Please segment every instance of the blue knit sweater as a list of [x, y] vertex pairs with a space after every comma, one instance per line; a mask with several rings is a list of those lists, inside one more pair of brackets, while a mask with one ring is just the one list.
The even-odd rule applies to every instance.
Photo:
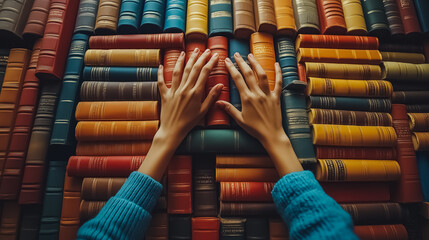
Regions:
[[[351, 218], [333, 199], [326, 195], [314, 176], [310, 171], [289, 173], [279, 180], [274, 187], [272, 194], [275, 203], [280, 214], [289, 227], [290, 239], [359, 239], [353, 232], [353, 224]], [[151, 218], [150, 212], [154, 207], [161, 192], [162, 185], [148, 176], [137, 172], [133, 172], [117, 194], [109, 200], [96, 217], [86, 223], [79, 229], [77, 239], [142, 239], [149, 225]]]

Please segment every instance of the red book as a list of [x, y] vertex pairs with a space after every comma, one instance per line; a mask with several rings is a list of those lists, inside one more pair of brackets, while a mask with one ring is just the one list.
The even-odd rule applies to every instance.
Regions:
[[301, 48], [322, 48], [345, 49], [359, 49], [378, 50], [379, 42], [377, 37], [361, 36], [351, 36], [329, 35], [321, 35], [303, 34], [299, 34], [296, 40], [296, 49]]
[[421, 31], [419, 21], [415, 10], [414, 1], [412, 0], [396, 0], [404, 28], [405, 32], [405, 34], [420, 33]]
[[190, 39], [186, 41], [185, 52], [186, 50], [186, 62], [188, 61], [193, 51], [197, 48], [200, 50], [199, 57], [206, 49], [206, 40]]
[[213, 217], [199, 217], [195, 218], [192, 218], [192, 239], [217, 240], [219, 239], [219, 233], [220, 223], [219, 218]]
[[127, 177], [131, 172], [136, 171], [144, 160], [146, 156], [71, 156], [68, 162], [67, 169], [68, 176], [83, 177]]
[[389, 240], [393, 239], [398, 240], [408, 240], [408, 234], [406, 229], [404, 225], [400, 224], [397, 224], [393, 225], [373, 225], [355, 226], [354, 229], [355, 234], [362, 240]]
[[341, 0], [317, 0], [317, 5], [320, 24], [322, 34], [335, 34], [339, 35], [346, 34], [347, 28], [345, 21]]
[[34, 0], [31, 11], [28, 17], [27, 23], [23, 31], [23, 37], [26, 38], [39, 38], [43, 37], [45, 27], [49, 13], [51, 2], [51, 0]]
[[271, 192], [275, 184], [274, 182], [220, 182], [220, 201], [231, 202], [272, 202], [273, 200], [271, 194]]
[[170, 214], [191, 214], [192, 212], [192, 160], [191, 156], [175, 156], [170, 162], [168, 169], [168, 188], [167, 212]]
[[298, 63], [298, 76], [301, 81], [306, 82], [307, 82], [306, 70], [305, 65], [304, 63]]
[[168, 49], [172, 48], [179, 49], [185, 49], [184, 40], [184, 33], [163, 33], [161, 34], [146, 34], [124, 35], [95, 36], [90, 37], [89, 42], [89, 48], [94, 49]]
[[389, 183], [385, 182], [340, 182], [332, 183], [325, 182], [320, 184], [325, 192], [331, 197], [335, 200], [340, 203], [354, 203], [358, 202], [362, 203], [367, 202], [386, 202], [390, 201], [390, 192]]
[[417, 161], [412, 141], [411, 133], [409, 125], [409, 120], [407, 115], [406, 106], [402, 104], [392, 104], [392, 112], [393, 126], [395, 129], [397, 136], [397, 160], [401, 168], [401, 176], [400, 180], [396, 182], [396, 186], [392, 190], [392, 200], [403, 203], [420, 202], [423, 200], [419, 175], [418, 170]]
[[80, 1], [70, 0], [52, 0], [43, 38], [42, 40], [40, 53], [38, 63], [36, 70], [36, 75], [39, 79], [46, 80], [56, 80], [58, 81], [62, 79], [70, 46], [79, 4]]
[[362, 159], [383, 160], [396, 159], [396, 148], [369, 147], [345, 147], [323, 146], [316, 146], [316, 158], [321, 159]]
[[4, 167], [2, 180], [0, 184], [0, 199], [17, 199], [20, 188], [24, 165], [27, 153], [34, 118], [36, 111], [36, 104], [38, 99], [39, 83], [39, 79], [35, 75], [36, 68], [40, 49], [41, 40], [38, 40], [34, 46], [30, 61], [23, 82], [22, 92], [20, 98], [15, 121], [15, 125], [13, 129], [9, 147], [9, 151], [7, 154]]
[[164, 77], [164, 81], [167, 87], [170, 88], [172, 84], [172, 80], [174, 68], [182, 50], [176, 49], [167, 49], [166, 51], [165, 49], [164, 56], [163, 67], [164, 67], [163, 71]]

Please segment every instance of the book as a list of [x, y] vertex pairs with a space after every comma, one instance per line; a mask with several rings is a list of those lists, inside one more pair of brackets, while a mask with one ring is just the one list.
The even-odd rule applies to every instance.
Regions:
[[158, 102], [154, 101], [108, 101], [104, 102], [79, 102], [76, 108], [75, 116], [77, 121], [92, 120], [114, 121], [123, 120], [131, 121], [134, 120], [146, 121], [153, 120], [159, 120], [159, 115]]
[[169, 226], [168, 227], [169, 222], [169, 218], [167, 213], [154, 213], [153, 215], [152, 213], [152, 218], [149, 226], [146, 232], [145, 239], [150, 240], [168, 240]]
[[382, 72], [380, 66], [375, 65], [355, 64], [328, 63], [323, 63], [305, 62], [305, 73], [307, 77], [318, 77], [340, 79], [344, 79], [367, 80], [378, 80], [382, 79]]
[[188, 0], [187, 3], [186, 31], [186, 39], [200, 39], [204, 40], [208, 38], [208, 0]]
[[162, 32], [164, 27], [165, 9], [165, 0], [147, 0], [144, 2], [144, 6], [140, 26], [140, 31], [143, 33], [158, 33]]
[[325, 146], [352, 146], [359, 147], [357, 146], [378, 147], [392, 147], [396, 145], [397, 135], [394, 128], [389, 126], [365, 126], [343, 125], [314, 124], [313, 124], [312, 127], [313, 144]]
[[251, 35], [250, 42], [250, 49], [255, 58], [260, 64], [264, 71], [267, 76], [268, 83], [270, 91], [273, 91], [275, 83], [275, 67], [274, 65], [276, 61], [274, 47], [273, 36], [269, 34], [260, 32], [256, 32]]
[[82, 178], [69, 177], [66, 173], [64, 183], [64, 188], [60, 224], [59, 239], [63, 239], [68, 240], [76, 239], [77, 232], [80, 226], [80, 212], [81, 196], [81, 192]]
[[256, 31], [254, 17], [254, 12], [253, 1], [232, 0], [233, 6], [233, 23], [234, 37], [237, 39], [241, 39], [245, 40], [249, 39], [250, 35]]
[[416, 13], [419, 20], [419, 23], [422, 30], [422, 32], [429, 32], [429, 16], [426, 14], [425, 14], [429, 8], [429, 3], [423, 0], [416, 0], [414, 1], [415, 9]]
[[379, 50], [369, 50], [347, 49], [338, 49], [314, 48], [299, 48], [297, 52], [297, 59], [299, 63], [308, 62], [338, 63], [366, 64], [380, 64], [382, 59]]
[[164, 32], [172, 32], [170, 33], [177, 32], [181, 32], [181, 33], [185, 32], [186, 16], [186, 0], [167, 0], [166, 4], [165, 17], [164, 28]]
[[385, 202], [390, 202], [390, 183], [386, 182], [322, 182], [321, 185], [324, 191], [332, 198], [339, 203], [356, 203]]
[[3, 201], [2, 204], [2, 209], [0, 221], [0, 238], [3, 239], [17, 239], [18, 235], [19, 221], [20, 220], [21, 206], [15, 201]]
[[[0, 86], [3, 85], [4, 77], [8, 61], [9, 52], [10, 50], [5, 48], [1, 48], [0, 51]], [[1, 89], [0, 87], [0, 91], [1, 93]]]
[[79, 216], [80, 214], [80, 220], [81, 224], [82, 224], [91, 219], [97, 216], [97, 215], [104, 206], [105, 206], [106, 202], [107, 201], [90, 201], [82, 200], [80, 206], [80, 211]]
[[248, 217], [246, 220], [246, 226], [245, 224], [246, 229], [245, 232], [246, 230], [247, 239], [268, 239], [269, 233], [269, 222], [267, 218], [257, 217]]
[[307, 103], [307, 108], [324, 108], [328, 109], [349, 110], [361, 111], [380, 112], [390, 112], [391, 108], [391, 100], [387, 98], [369, 98], [341, 97], [319, 96], [309, 96]]
[[298, 70], [297, 62], [296, 58], [295, 45], [293, 38], [285, 37], [279, 37], [276, 41], [276, 49], [277, 59], [281, 69], [282, 73], [282, 86], [289, 90], [295, 89], [300, 90], [305, 88], [306, 84], [300, 80]]
[[169, 238], [167, 239], [176, 240], [191, 240], [192, 238], [192, 220], [190, 215], [170, 215], [169, 218]]
[[216, 167], [216, 181], [219, 182], [276, 182], [279, 178], [278, 174], [275, 168], [220, 168]]
[[308, 113], [309, 124], [331, 124], [348, 125], [371, 126], [392, 126], [392, 118], [389, 113], [377, 112], [353, 111], [342, 110], [330, 109], [325, 109], [311, 108]]
[[192, 169], [193, 169], [192, 177], [193, 185], [193, 215], [196, 217], [216, 217], [218, 214], [218, 201], [217, 186], [215, 178], [215, 159], [209, 156], [194, 156]]
[[220, 240], [226, 240], [231, 239], [242, 240], [246, 239], [245, 236], [245, 230], [246, 218], [220, 218]]
[[429, 170], [429, 156], [428, 152], [421, 151], [417, 151], [419, 152], [416, 152], [417, 162], [420, 179], [422, 195], [423, 197], [423, 201], [428, 202], [429, 200], [429, 179], [427, 173]]
[[184, 33], [164, 33], [162, 34], [139, 34], [123, 35], [101, 36], [91, 36], [89, 42], [89, 48], [94, 49], [152, 49], [152, 51], [155, 49], [167, 49], [169, 48], [184, 49]]
[[371, 159], [378, 160], [391, 159], [395, 159], [397, 155], [396, 148], [390, 147], [347, 147], [325, 146], [316, 146], [315, 150], [316, 154], [316, 158], [321, 159]]
[[57, 239], [58, 237], [60, 225], [60, 220], [62, 208], [63, 193], [64, 183], [64, 179], [66, 168], [67, 163], [64, 161], [49, 161], [49, 167], [47, 173], [47, 178], [46, 185], [42, 207], [41, 222], [40, 224], [39, 239]]
[[407, 112], [412, 113], [422, 113], [429, 112], [429, 104], [407, 104], [406, 106]]
[[343, 11], [342, 6], [341, 0], [327, 0], [329, 1], [321, 0], [316, 0], [318, 12], [321, 34], [343, 35], [347, 32], [347, 28]]
[[350, 214], [355, 225], [367, 225], [390, 224], [395, 224], [404, 222], [407, 215], [406, 209], [402, 207], [399, 203], [388, 203], [368, 203], [346, 204], [341, 204], [341, 206], [344, 210]]
[[293, 0], [294, 13], [300, 13], [298, 14], [294, 14], [295, 21], [298, 33], [304, 34], [316, 34], [320, 33], [320, 29], [318, 13], [317, 7], [316, 0]]
[[308, 83], [306, 91], [306, 95], [332, 96], [357, 97], [383, 97], [387, 98], [391, 96], [393, 91], [393, 86], [389, 81], [375, 80], [351, 80], [324, 78], [320, 78], [310, 77], [307, 81]]
[[245, 168], [247, 167], [252, 168], [274, 168], [274, 164], [273, 162], [268, 156], [264, 155], [246, 155], [240, 154], [242, 155], [216, 155], [216, 167], [222, 168], [222, 167]]
[[81, 0], [80, 2], [79, 9], [77, 14], [74, 32], [74, 34], [79, 33], [83, 33], [89, 35], [93, 35], [94, 33], [96, 19], [98, 12], [99, 0]]
[[213, 0], [209, 0], [209, 11], [208, 13], [210, 17], [208, 25], [209, 29], [209, 35], [210, 37], [219, 35], [224, 36], [232, 36], [233, 32], [232, 8], [232, 4], [231, 0], [221, 1]]
[[158, 68], [142, 67], [97, 67], [85, 66], [83, 70], [83, 74], [82, 76], [83, 80], [88, 81], [101, 81], [124, 82], [128, 81], [133, 82], [140, 82], [140, 81], [144, 82], [148, 81], [149, 82], [157, 82], [157, 74]]
[[24, 205], [21, 209], [20, 223], [19, 230], [19, 239], [38, 239], [39, 229], [41, 219], [41, 213], [42, 209], [41, 205]]
[[121, 0], [112, 0], [114, 1], [106, 0], [99, 0], [99, 2], [97, 14], [94, 29], [95, 34], [100, 35], [116, 34], [117, 32], [117, 26], [120, 8], [121, 2]]
[[382, 66], [383, 74], [383, 79], [387, 79], [393, 81], [414, 81], [420, 82], [429, 77], [429, 63], [421, 64], [404, 63], [398, 62], [383, 62]]
[[119, 12], [117, 27], [117, 32], [120, 34], [134, 34], [138, 33], [139, 30], [142, 13], [144, 2], [137, 0], [122, 0], [121, 5]]
[[220, 182], [220, 191], [219, 200], [226, 202], [272, 202], [273, 200], [271, 194], [271, 192], [275, 184], [274, 182]]
[[0, 41], [1, 46], [9, 48], [21, 46], [25, 44], [22, 34], [27, 22], [27, 20], [32, 8], [33, 1], [29, 0], [16, 1], [14, 0], [4, 0], [1, 5], [0, 12], [0, 31], [2, 38]]
[[[35, 39], [43, 37], [44, 32], [46, 23], [48, 18], [50, 6], [51, 4], [51, 0], [34, 0], [30, 11], [28, 14], [28, 18], [25, 26], [22, 33], [24, 39], [29, 39], [34, 41]], [[25, 14], [24, 12], [20, 14]], [[27, 1], [30, 2], [32, 1]]]
[[398, 163], [394, 160], [378, 160], [334, 159], [318, 159], [318, 163], [316, 171], [316, 179], [319, 181], [386, 181], [393, 181], [398, 180], [401, 176], [401, 169]]
[[383, 0], [384, 10], [385, 8], [386, 15], [388, 22], [390, 31], [393, 37], [394, 36], [403, 35], [405, 34], [404, 30], [404, 26], [401, 18], [396, 0]]
[[115, 195], [126, 181], [126, 178], [84, 178], [82, 183], [81, 196], [83, 200], [88, 201], [107, 201], [111, 197]]
[[367, 30], [364, 16], [362, 8], [361, 1], [359, 0], [341, 0], [344, 17], [347, 29], [347, 34], [354, 35], [359, 35], [363, 36], [367, 35]]
[[78, 142], [76, 148], [76, 155], [81, 156], [113, 156], [136, 155], [146, 155], [151, 145], [151, 140], [147, 140], [143, 141], [132, 141], [110, 142]]
[[86, 51], [84, 60], [86, 65], [91, 66], [114, 66], [118, 67], [125, 66], [131, 66], [136, 67], [140, 66], [151, 67], [158, 67], [160, 63], [160, 49], [113, 49], [109, 50], [101, 49], [90, 49]]
[[429, 149], [429, 132], [413, 132], [412, 135], [412, 140], [415, 152], [416, 151], [428, 151]]
[[[163, 67], [164, 67], [163, 71], [164, 77], [164, 81], [165, 85], [169, 88], [171, 87], [173, 78], [173, 74], [176, 64], [177, 61], [182, 51], [178, 49], [166, 49], [164, 52], [164, 59]], [[157, 89], [157, 84], [156, 87]]]
[[319, 48], [340, 49], [358, 49], [377, 50], [379, 46], [378, 38], [369, 36], [351, 36], [329, 35], [323, 35], [303, 34], [299, 34], [296, 39], [295, 46], [296, 51], [301, 48]]
[[27, 152], [25, 163], [25, 166], [22, 178], [22, 183], [19, 198], [19, 204], [40, 204], [41, 202], [43, 191], [42, 191], [45, 175], [45, 168], [47, 161], [47, 155], [54, 119], [57, 100], [61, 86], [59, 82], [53, 82], [48, 84], [42, 84], [40, 98], [37, 111], [35, 117]]
[[38, 63], [36, 70], [36, 75], [39, 79], [60, 81], [63, 76], [67, 59], [68, 51], [70, 48], [74, 27], [79, 5], [79, 1], [67, 0], [51, 0], [51, 5], [41, 45]]
[[[185, 50], [185, 54], [186, 54], [185, 58], [185, 62], [187, 63], [191, 56], [193, 51], [194, 51], [197, 47], [200, 51], [198, 55], [199, 58], [206, 49], [206, 42], [208, 42], [204, 39], [190, 39], [186, 41]], [[173, 63], [169, 61], [169, 64], [172, 69], [173, 67]], [[177, 61], [178, 55], [177, 57], [174, 61], [174, 63]], [[164, 53], [164, 60], [165, 62], [165, 57], [166, 53]], [[164, 73], [166, 70], [164, 65], [164, 67]]]
[[280, 0], [273, 0], [275, 13], [277, 30], [277, 34], [283, 36], [288, 36], [293, 37], [296, 35], [297, 31], [295, 23], [293, 7], [292, 2], [292, 0], [288, 0], [284, 1]]
[[168, 199], [167, 212], [170, 214], [192, 214], [192, 157], [188, 156], [176, 156], [169, 162], [167, 173], [168, 185], [167, 189], [168, 193]]
[[413, 132], [429, 132], [429, 113], [407, 113], [410, 125], [410, 131]]
[[215, 217], [196, 217], [192, 218], [192, 239], [201, 239], [214, 240], [218, 240], [219, 238], [220, 221], [219, 218]]
[[398, 7], [402, 23], [403, 23], [405, 34], [417, 34], [421, 32], [419, 21], [417, 17], [416, 10], [415, 11], [414, 1], [410, 0], [396, 0]]
[[[234, 55], [237, 51], [243, 59], [249, 64], [248, 59], [247, 59], [250, 52], [250, 46], [248, 41], [235, 39], [230, 39], [229, 42], [229, 57], [238, 71], [241, 73], [241, 71], [238, 65], [235, 60]], [[232, 77], [230, 77], [229, 85], [230, 87], [230, 103], [239, 110], [241, 111], [242, 108], [240, 95], [238, 90]]]
[[429, 91], [394, 91], [391, 98], [392, 102], [392, 103], [405, 104], [416, 104], [427, 103], [427, 97], [429, 93]]
[[396, 91], [414, 91], [425, 90], [429, 90], [429, 85], [423, 84], [410, 84], [406, 82], [392, 82], [393, 89]]
[[282, 219], [272, 218], [270, 219], [269, 220], [269, 236], [270, 240], [288, 240], [289, 238], [289, 233], [287, 225], [286, 225]]
[[69, 176], [78, 177], [120, 177], [124, 178], [128, 176], [132, 172], [137, 170], [140, 166], [144, 160], [145, 156], [71, 156], [68, 162], [67, 168], [67, 172]]
[[400, 224], [396, 224], [394, 225], [373, 225], [355, 226], [354, 228], [354, 232], [359, 238], [360, 239], [364, 240], [387, 239], [397, 239], [404, 240], [408, 239], [408, 233], [404, 225]]
[[390, 62], [398, 62], [409, 63], [420, 64], [425, 63], [425, 57], [423, 54], [419, 53], [413, 53], [393, 52], [379, 52], [381, 53], [383, 62], [387, 61]]
[[306, 105], [305, 96], [302, 92], [298, 91], [288, 90], [284, 90], [281, 95], [281, 111], [283, 119], [283, 128], [286, 132], [297, 157], [303, 165], [310, 165], [316, 163], [316, 160], [313, 149], [311, 131], [309, 123], [308, 116], [306, 109]]
[[263, 32], [268, 34], [272, 34], [276, 33], [277, 28], [276, 23], [276, 18], [274, 10], [274, 5], [273, 0], [253, 0], [254, 7], [254, 11], [255, 27], [257, 32]]
[[383, 42], [379, 45], [379, 49], [380, 51], [391, 52], [400, 52], [419, 53], [424, 53], [424, 50], [422, 45], [420, 44], [413, 44], [395, 43], [387, 42]]
[[224, 217], [231, 216], [278, 216], [277, 210], [275, 204], [271, 202], [272, 203], [238, 203], [222, 202], [221, 200], [220, 205], [220, 216]]
[[145, 101], [157, 101], [159, 97], [157, 82], [112, 82], [90, 81], [86, 81], [82, 83], [80, 91], [80, 101]]
[[388, 22], [384, 6], [382, 0], [374, 0], [370, 1], [366, 0], [362, 0], [362, 7], [367, 28], [369, 35], [376, 36], [381, 38], [385, 38], [390, 35], [389, 23]]

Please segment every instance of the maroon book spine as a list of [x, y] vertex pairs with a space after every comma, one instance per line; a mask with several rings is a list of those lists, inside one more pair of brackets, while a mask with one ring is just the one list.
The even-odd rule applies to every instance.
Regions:
[[421, 31], [420, 26], [415, 9], [415, 8], [413, 0], [396, 0], [398, 5], [399, 11], [401, 17], [405, 32], [405, 34], [416, 33], [420, 33]]
[[26, 38], [39, 38], [43, 37], [44, 32], [49, 13], [51, 2], [51, 0], [34, 0], [31, 11], [28, 17], [27, 23], [24, 29], [23, 33], [23, 37]]
[[385, 182], [338, 182], [332, 183], [325, 182], [320, 184], [325, 192], [336, 201], [340, 203], [354, 203], [359, 202], [363, 203], [368, 202], [386, 202], [390, 201], [390, 192], [389, 183]]
[[168, 189], [167, 198], [168, 196], [167, 205], [167, 212], [170, 214], [192, 214], [192, 158], [189, 156], [175, 156], [170, 162], [168, 169], [168, 184], [167, 191]]
[[69, 176], [78, 177], [126, 177], [133, 171], [137, 170], [141, 164], [144, 160], [145, 156], [73, 156], [69, 158], [67, 168], [67, 172]]
[[89, 42], [89, 48], [94, 49], [170, 49], [168, 48], [185, 49], [184, 40], [184, 33], [164, 33], [162, 34], [146, 34], [124, 35], [97, 36], [90, 37]]
[[392, 112], [393, 126], [395, 129], [397, 136], [397, 160], [401, 169], [401, 176], [400, 180], [396, 182], [396, 186], [392, 190], [392, 199], [397, 202], [403, 203], [420, 202], [423, 200], [417, 164], [416, 155], [413, 146], [408, 116], [407, 115], [406, 106], [402, 104], [392, 104]]
[[43, 81], [44, 80], [56, 80], [58, 81], [62, 79], [73, 32], [79, 4], [80, 1], [72, 0], [52, 0], [43, 38], [42, 41], [38, 64], [36, 70], [36, 76]]

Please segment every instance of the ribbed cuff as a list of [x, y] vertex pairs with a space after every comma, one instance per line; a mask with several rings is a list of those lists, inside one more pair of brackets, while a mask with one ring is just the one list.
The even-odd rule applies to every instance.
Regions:
[[134, 203], [140, 206], [144, 209], [150, 212], [154, 208], [161, 193], [163, 186], [158, 182], [149, 176], [136, 171], [132, 172], [124, 184], [115, 196], [117, 198], [125, 199]]

